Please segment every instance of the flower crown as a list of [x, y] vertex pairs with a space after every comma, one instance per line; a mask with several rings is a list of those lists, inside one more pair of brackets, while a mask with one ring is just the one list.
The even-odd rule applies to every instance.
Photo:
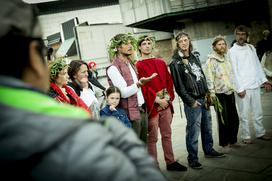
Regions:
[[56, 77], [58, 76], [59, 72], [66, 68], [70, 67], [69, 66], [64, 59], [65, 58], [59, 58], [54, 61], [51, 61], [48, 65], [49, 70], [50, 74], [50, 81], [53, 82], [54, 82]]
[[121, 47], [121, 44], [126, 44], [131, 43], [131, 44], [133, 47], [135, 51], [137, 42], [135, 38], [133, 37], [131, 33], [127, 33], [129, 34], [119, 34], [115, 36], [111, 39], [108, 47], [108, 51], [110, 58], [110, 59], [116, 56], [117, 56], [117, 50], [120, 45]]

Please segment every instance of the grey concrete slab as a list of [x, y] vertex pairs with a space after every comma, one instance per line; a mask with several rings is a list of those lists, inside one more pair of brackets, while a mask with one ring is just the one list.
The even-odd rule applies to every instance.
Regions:
[[[231, 152], [223, 158], [205, 158], [201, 146], [201, 140], [199, 137], [199, 162], [203, 165], [203, 169], [199, 170], [195, 170], [188, 167], [188, 171], [184, 172], [170, 172], [166, 170], [160, 138], [157, 145], [158, 153], [158, 159], [160, 164], [160, 168], [162, 172], [169, 181], [178, 181], [182, 180], [195, 181], [206, 181], [204, 180], [215, 181], [221, 180], [228, 181], [251, 181], [272, 180], [272, 141], [265, 141], [256, 139], [252, 122], [250, 125], [253, 144], [232, 148]], [[172, 124], [172, 142], [175, 158], [182, 164], [187, 166], [187, 154], [185, 140], [186, 119], [184, 115], [183, 106], [178, 100], [177, 95], [174, 103], [175, 115], [174, 113]], [[272, 92], [266, 92], [262, 91], [263, 121], [264, 126], [268, 134], [272, 136]], [[220, 151], [220, 147], [218, 144], [218, 139], [217, 122], [215, 112], [212, 107], [211, 111], [212, 115], [214, 148]], [[240, 133], [238, 139], [240, 141]]]

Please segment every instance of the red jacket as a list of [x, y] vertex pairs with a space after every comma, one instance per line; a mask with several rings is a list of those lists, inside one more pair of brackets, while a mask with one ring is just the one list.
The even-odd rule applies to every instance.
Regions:
[[62, 87], [66, 90], [67, 96], [65, 95], [64, 94], [60, 88], [54, 83], [51, 83], [50, 85], [50, 89], [48, 94], [56, 100], [61, 103], [67, 103], [75, 106], [80, 107], [84, 109], [91, 114], [91, 110], [88, 107], [83, 101], [75, 92], [73, 89], [65, 85], [65, 86]]

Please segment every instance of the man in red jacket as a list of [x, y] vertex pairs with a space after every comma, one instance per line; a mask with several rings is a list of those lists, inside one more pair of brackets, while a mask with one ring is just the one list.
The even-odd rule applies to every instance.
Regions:
[[185, 171], [188, 169], [184, 166], [183, 166], [174, 160], [174, 156], [172, 148], [171, 131], [171, 125], [173, 114], [173, 109], [172, 102], [174, 98], [173, 82], [170, 74], [168, 70], [165, 62], [161, 59], [153, 57], [152, 53], [154, 40], [153, 38], [146, 35], [142, 35], [144, 36], [139, 37], [138, 44], [138, 49], [141, 55], [141, 59], [137, 61], [136, 66], [138, 73], [139, 78], [144, 77], [148, 77], [154, 73], [157, 73], [157, 75], [154, 79], [142, 86], [142, 90], [143, 94], [146, 104], [148, 112], [149, 117], [148, 124], [148, 140], [147, 144], [149, 153], [156, 159], [158, 165], [157, 156], [157, 150], [156, 145], [158, 138], [158, 127], [160, 129], [165, 160], [167, 166], [167, 170], [172, 171]]

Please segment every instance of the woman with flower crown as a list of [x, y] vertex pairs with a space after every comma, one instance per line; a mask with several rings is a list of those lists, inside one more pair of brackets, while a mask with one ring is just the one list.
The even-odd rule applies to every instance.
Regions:
[[83, 101], [75, 92], [75, 91], [68, 86], [67, 87], [68, 77], [67, 71], [68, 67], [64, 59], [61, 58], [54, 61], [51, 61], [48, 66], [49, 67], [50, 75], [50, 88], [48, 92], [48, 95], [56, 100], [61, 103], [65, 103], [80, 107], [84, 109], [91, 114], [91, 111]]

